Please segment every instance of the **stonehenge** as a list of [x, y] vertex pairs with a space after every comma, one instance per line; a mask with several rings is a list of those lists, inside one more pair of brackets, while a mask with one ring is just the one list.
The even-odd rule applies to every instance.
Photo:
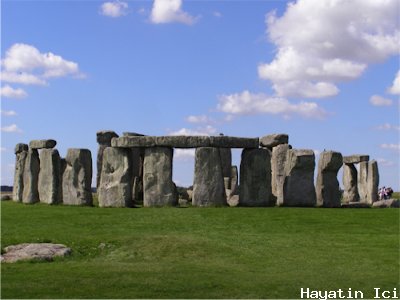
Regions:
[[[124, 132], [122, 136], [111, 130], [104, 130], [96, 133], [96, 140], [98, 144], [96, 184], [98, 196], [98, 206], [103, 207], [131, 207], [138, 206], [151, 207], [174, 206], [179, 205], [177, 188], [173, 180], [173, 160], [174, 148], [195, 148], [193, 188], [190, 192], [192, 205], [200, 207], [227, 206], [263, 207], [274, 206], [323, 207], [327, 208], [346, 207], [359, 203], [360, 207], [369, 206], [376, 202], [379, 179], [378, 163], [367, 155], [358, 155], [343, 156], [339, 151], [324, 151], [320, 154], [316, 172], [316, 181], [314, 185], [315, 155], [313, 150], [292, 148], [287, 134], [272, 134], [257, 138], [248, 138], [219, 135], [220, 136], [148, 136], [134, 132]], [[54, 148], [57, 144], [54, 139], [29, 141], [29, 145], [20, 143], [15, 146], [16, 161], [15, 165], [13, 201], [29, 204], [37, 203], [75, 205], [93, 205], [92, 188], [92, 155], [89, 149], [69, 148], [65, 158], [60, 157], [58, 150]], [[240, 168], [232, 165], [232, 152], [234, 148], [242, 149]], [[337, 174], [343, 166], [343, 196], [340, 189]]]

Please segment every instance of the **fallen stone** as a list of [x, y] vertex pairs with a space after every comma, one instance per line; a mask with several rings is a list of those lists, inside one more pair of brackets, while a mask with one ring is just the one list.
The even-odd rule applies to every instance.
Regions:
[[175, 206], [178, 202], [178, 196], [175, 185], [172, 180], [172, 169], [173, 149], [165, 147], [155, 147], [153, 148], [146, 148], [144, 161], [143, 192], [144, 192], [143, 199], [143, 204], [145, 207], [156, 206]]
[[357, 170], [354, 165], [355, 164], [343, 164], [343, 185], [344, 189], [343, 196], [343, 202], [346, 203], [355, 202], [359, 202], [360, 199], [359, 196], [357, 184]]
[[130, 149], [108, 147], [104, 150], [103, 157], [103, 161], [100, 185], [98, 191], [98, 199], [100, 207], [133, 207], [132, 192], [132, 178]]
[[48, 204], [53, 204], [62, 203], [61, 178], [61, 161], [60, 156], [58, 150], [54, 149], [42, 149], [40, 155], [40, 168], [38, 184], [38, 190], [39, 194], [40, 202]]
[[350, 164], [359, 163], [365, 161], [369, 161], [369, 155], [364, 155], [354, 154], [356, 155], [344, 156], [343, 157], [343, 163], [346, 164]]
[[377, 201], [378, 201], [378, 196], [379, 176], [378, 163], [374, 160], [368, 162], [368, 174], [366, 187], [367, 191], [367, 196], [366, 201], [368, 204], [372, 204]]
[[315, 159], [314, 152], [311, 150], [288, 149], [285, 170], [285, 177], [283, 191], [283, 206], [291, 206], [310, 207], [316, 205], [316, 196], [314, 184], [314, 177]]
[[196, 148], [195, 157], [195, 161], [194, 180], [192, 202], [193, 206], [221, 206], [227, 204], [225, 193], [224, 183], [221, 160], [218, 148], [206, 147]]
[[285, 167], [287, 155], [288, 150], [292, 148], [287, 144], [276, 145], [272, 150], [271, 165], [271, 181], [272, 193], [274, 197], [275, 195], [277, 205], [283, 205], [283, 188], [285, 176]]
[[241, 156], [240, 175], [240, 181], [239, 204], [241, 206], [251, 206], [255, 207], [260, 206], [272, 206], [276, 204], [272, 197], [271, 184], [271, 152], [267, 149], [244, 149]]
[[316, 187], [317, 205], [325, 207], [341, 207], [341, 194], [339, 184], [337, 177], [338, 170], [340, 169], [343, 164], [343, 161], [341, 153], [332, 151], [323, 151], [320, 155], [318, 166], [317, 180]]
[[66, 164], [62, 179], [62, 185], [63, 203], [67, 205], [86, 205], [91, 206], [93, 202], [91, 189], [92, 173], [92, 159], [90, 150], [86, 149], [68, 149], [66, 159], [65, 157]]
[[30, 141], [29, 146], [29, 148], [34, 149], [50, 149], [55, 147], [57, 143], [55, 140], [51, 139], [46, 139], [44, 140], [34, 140]]
[[23, 198], [24, 180], [23, 182], [24, 170], [25, 164], [28, 153], [28, 146], [29, 145], [20, 143], [16, 145], [15, 150], [16, 158], [14, 175], [13, 190], [13, 200], [17, 202], [21, 202]]
[[19, 261], [35, 260], [46, 261], [52, 261], [54, 257], [65, 257], [71, 253], [71, 249], [62, 244], [40, 243], [33, 243], [31, 244], [27, 243], [22, 244], [14, 245], [3, 248], [5, 252], [1, 257], [1, 262], [8, 263], [13, 263]]
[[367, 204], [368, 203], [356, 202], [350, 202], [348, 203], [342, 203], [341, 207], [344, 208], [371, 208], [371, 205]]
[[38, 151], [37, 149], [29, 149], [25, 162], [23, 176], [23, 193], [22, 202], [27, 204], [31, 204], [39, 202], [38, 183], [39, 174], [40, 168], [40, 163]]
[[270, 148], [268, 149], [272, 150], [272, 148], [281, 144], [288, 144], [288, 142], [289, 138], [287, 134], [272, 134], [260, 138], [260, 146], [263, 147]]
[[99, 188], [101, 176], [102, 169], [103, 155], [104, 149], [111, 146], [111, 139], [115, 137], [118, 137], [118, 134], [113, 131], [107, 130], [103, 131], [100, 131], [96, 133], [96, 138], [99, 145], [98, 148], [96, 164], [97, 166], [96, 183], [96, 187]]
[[386, 200], [381, 200], [377, 201], [372, 204], [372, 207], [383, 208], [400, 208], [400, 200], [398, 199], [388, 199]]
[[18, 143], [18, 145], [17, 143], [14, 149], [14, 153], [17, 154], [23, 152], [27, 152], [29, 148], [27, 144], [22, 143]]

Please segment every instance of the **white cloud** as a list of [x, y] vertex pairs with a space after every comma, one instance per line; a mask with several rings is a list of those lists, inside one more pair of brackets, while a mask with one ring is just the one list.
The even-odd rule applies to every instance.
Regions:
[[4, 147], [0, 147], [0, 152], [4, 152], [8, 150]]
[[170, 23], [176, 22], [191, 25], [195, 23], [198, 17], [194, 17], [182, 10], [182, 0], [154, 0], [152, 10], [150, 16], [150, 21], [155, 24]]
[[185, 161], [193, 159], [195, 156], [195, 149], [180, 149], [176, 148], [178, 149], [174, 149], [174, 159], [181, 160], [181, 161]]
[[33, 46], [21, 43], [17, 43], [10, 47], [6, 52], [5, 58], [1, 60], [2, 70], [3, 68], [1, 81], [25, 84], [30, 84], [45, 85], [47, 79], [72, 75], [76, 78], [80, 78], [84, 77], [79, 70], [78, 64], [74, 62], [66, 60], [61, 57], [50, 52], [44, 53], [40, 53], [38, 49]]
[[388, 92], [392, 94], [395, 94], [400, 95], [400, 69], [397, 73], [395, 78], [391, 87], [389, 87]]
[[105, 16], [111, 17], [115, 17], [114, 18], [126, 15], [128, 12], [128, 5], [126, 2], [118, 1], [115, 1], [111, 2], [106, 2], [101, 5], [100, 9], [100, 13]]
[[222, 15], [219, 11], [215, 11], [211, 14], [213, 14], [213, 16], [218, 18], [222, 17]]
[[190, 123], [207, 123], [212, 122], [212, 119], [205, 115], [189, 115], [185, 120]]
[[392, 101], [393, 102], [391, 99], [383, 98], [382, 96], [376, 95], [372, 95], [374, 96], [371, 96], [369, 101], [372, 105], [377, 106], [388, 106], [392, 105]]
[[382, 61], [391, 56], [400, 53], [398, 43], [400, 36], [400, 31], [397, 24], [398, 16], [398, 3], [394, 0], [354, 0], [350, 1], [342, 0], [329, 1], [311, 0], [300, 0], [288, 3], [285, 13], [280, 17], [276, 16], [276, 12], [269, 13], [266, 17], [267, 31], [269, 38], [277, 47], [277, 53], [274, 59], [269, 63], [260, 64], [258, 68], [259, 78], [271, 81], [275, 90], [279, 96], [296, 96], [310, 98], [320, 98], [336, 95], [339, 91], [336, 85], [340, 82], [357, 79], [363, 73], [369, 64]]
[[27, 93], [23, 90], [19, 88], [17, 89], [15, 89], [8, 85], [4, 85], [6, 86], [2, 86], [0, 90], [0, 96], [8, 98], [14, 98], [18, 99], [23, 98], [27, 96]]
[[196, 129], [194, 129], [182, 128], [176, 131], [168, 133], [170, 134], [168, 135], [175, 136], [181, 136], [179, 135], [188, 136], [208, 136], [213, 135], [217, 133], [217, 129], [210, 125], [205, 126], [207, 127], [200, 127]]
[[12, 133], [22, 133], [22, 130], [18, 128], [19, 127], [15, 124], [12, 124], [12, 125], [1, 127], [1, 131], [3, 132]]
[[383, 158], [378, 158], [377, 161], [379, 164], [379, 166], [382, 166], [389, 167], [394, 165], [394, 162]]
[[0, 110], [1, 114], [1, 115], [6, 116], [16, 116], [17, 114], [16, 112], [11, 110], [11, 111]]
[[396, 151], [400, 151], [400, 144], [382, 144], [379, 146], [383, 149], [387, 149]]
[[388, 123], [383, 123], [385, 124], [380, 125], [377, 127], [376, 128], [376, 129], [381, 130], [395, 130], [400, 131], [400, 126], [392, 125]]
[[280, 114], [287, 118], [289, 116], [295, 114], [308, 118], [315, 118], [322, 119], [326, 116], [326, 112], [315, 103], [313, 102], [305, 102], [303, 101], [297, 104], [290, 103], [287, 99], [280, 97], [273, 97], [261, 93], [257, 94], [250, 93], [250, 92], [246, 90], [241, 93], [220, 96], [219, 99], [218, 110], [229, 114], [236, 115], [272, 114]]

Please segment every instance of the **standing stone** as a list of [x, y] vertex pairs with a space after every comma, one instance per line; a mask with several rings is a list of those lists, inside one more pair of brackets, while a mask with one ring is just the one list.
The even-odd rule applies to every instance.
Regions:
[[315, 206], [316, 202], [316, 196], [314, 184], [314, 179], [315, 157], [314, 152], [311, 150], [288, 149], [285, 170], [285, 176], [283, 190], [283, 201], [282, 205], [287, 206]]
[[38, 150], [34, 149], [29, 149], [27, 156], [25, 160], [23, 180], [24, 184], [22, 202], [30, 204], [34, 203], [39, 202], [38, 183], [39, 174], [40, 168], [40, 162], [39, 157]]
[[332, 151], [323, 151], [320, 156], [318, 164], [318, 168], [316, 188], [317, 204], [318, 206], [329, 207], [341, 207], [341, 195], [339, 185], [337, 178], [337, 173], [343, 164], [343, 159], [341, 153]]
[[21, 202], [23, 197], [23, 192], [24, 184], [23, 179], [24, 171], [24, 167], [26, 159], [28, 152], [28, 146], [29, 145], [20, 143], [16, 145], [15, 150], [14, 152], [16, 156], [15, 169], [14, 177], [13, 190], [13, 200], [17, 202]]
[[231, 194], [235, 195], [238, 194], [238, 187], [239, 183], [238, 179], [239, 179], [238, 173], [238, 169], [237, 166], [232, 166], [231, 169], [231, 184], [230, 188], [231, 190]]
[[277, 205], [283, 205], [283, 188], [285, 176], [285, 168], [287, 153], [290, 148], [289, 144], [281, 144], [272, 148], [271, 169], [271, 179], [272, 193], [276, 198]]
[[40, 167], [38, 187], [40, 202], [48, 204], [54, 204], [62, 202], [61, 185], [61, 161], [60, 156], [58, 150], [54, 149], [43, 149], [40, 153]]
[[196, 149], [195, 156], [194, 184], [193, 187], [193, 197], [192, 202], [193, 206], [213, 206], [226, 205], [227, 203], [225, 193], [223, 174], [220, 154], [218, 148], [208, 147], [201, 147]]
[[173, 206], [178, 204], [178, 196], [176, 192], [176, 187], [172, 180], [172, 172], [173, 150], [172, 148], [162, 147], [155, 147], [151, 148], [146, 148], [145, 152], [144, 163], [143, 190], [144, 194], [143, 205], [147, 207], [154, 206]]
[[87, 205], [91, 206], [93, 202], [91, 190], [92, 170], [92, 159], [90, 150], [86, 149], [68, 149], [66, 159], [65, 157], [66, 164], [62, 179], [62, 185], [63, 203], [67, 205]]
[[[132, 179], [132, 197], [134, 202], [138, 202], [143, 200], [143, 173], [144, 153], [145, 149], [137, 147], [132, 147], [128, 149], [130, 153], [132, 168], [131, 167]], [[123, 132], [123, 137], [136, 136], [143, 136], [145, 135], [133, 132]]]
[[97, 168], [96, 183], [96, 187], [99, 188], [101, 175], [103, 157], [103, 153], [106, 147], [110, 147], [111, 145], [111, 139], [114, 137], [118, 137], [118, 133], [117, 135], [114, 131], [106, 130], [104, 131], [100, 131], [96, 133], [97, 141], [98, 145], [99, 144], [98, 148], [97, 157]]
[[365, 203], [367, 203], [367, 198], [368, 192], [367, 188], [368, 172], [368, 165], [369, 165], [368, 161], [363, 161], [359, 163], [358, 182], [358, 191], [360, 198], [360, 202]]
[[100, 186], [98, 190], [99, 207], [133, 207], [132, 194], [132, 185], [131, 154], [129, 149], [107, 147], [103, 153], [103, 161], [101, 178], [100, 182]]
[[221, 157], [222, 170], [225, 184], [225, 188], [228, 189], [230, 188], [231, 174], [232, 160], [232, 156], [231, 149], [229, 148], [219, 148], [220, 157]]
[[267, 149], [244, 149], [241, 156], [240, 175], [240, 182], [239, 205], [242, 206], [272, 206], [275, 204], [272, 198], [271, 183], [271, 152]]
[[358, 202], [360, 199], [357, 186], [357, 170], [353, 163], [346, 164], [348, 163], [344, 163], [343, 166], [343, 187], [344, 185], [343, 202], [345, 203], [354, 202]]
[[378, 195], [379, 177], [379, 173], [377, 161], [373, 160], [368, 163], [368, 169], [367, 190], [367, 201], [365, 201], [369, 204], [373, 204], [373, 203], [378, 201]]

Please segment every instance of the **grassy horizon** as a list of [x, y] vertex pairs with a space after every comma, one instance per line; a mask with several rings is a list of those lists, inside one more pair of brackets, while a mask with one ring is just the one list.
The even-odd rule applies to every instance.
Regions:
[[27, 205], [11, 202], [1, 202], [2, 226], [1, 247], [26, 242], [46, 242], [61, 243], [73, 248], [72, 256], [49, 263], [23, 262], [12, 264], [1, 264], [1, 298], [8, 298], [300, 298], [300, 288], [323, 290], [351, 289], [364, 291], [364, 298], [373, 298], [373, 288], [399, 289], [399, 223], [400, 209], [267, 208], [150, 208], [130, 209], [35, 205]]

